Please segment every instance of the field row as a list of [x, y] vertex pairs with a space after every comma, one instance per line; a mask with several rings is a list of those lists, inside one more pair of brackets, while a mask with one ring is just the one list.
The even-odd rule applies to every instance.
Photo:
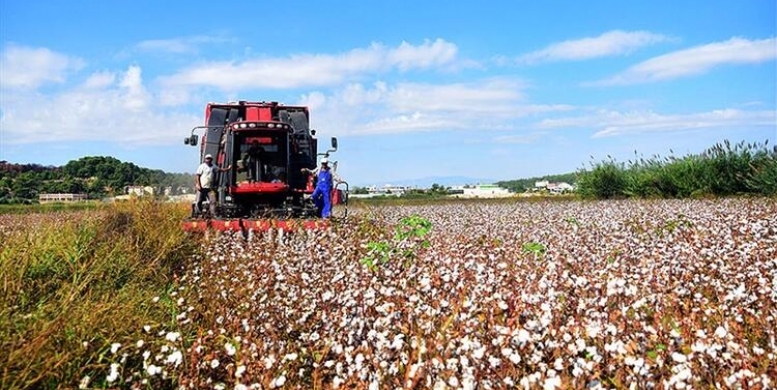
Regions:
[[775, 385], [775, 318], [777, 311], [777, 206], [773, 200], [738, 200], [706, 201], [545, 202], [509, 204], [454, 204], [364, 209], [354, 223], [320, 235], [286, 236], [282, 242], [258, 238], [248, 243], [225, 236], [211, 241], [204, 257], [182, 274], [179, 322], [198, 324], [199, 336], [189, 342], [163, 329], [152, 329], [148, 337], [168, 338], [155, 351], [138, 344], [121, 348], [141, 356], [144, 370], [121, 370], [121, 377], [133, 381], [159, 380], [164, 374], [192, 387], [237, 388], [309, 387], [384, 388], [519, 388], [676, 388], [717, 386], [725, 388], [767, 388]]

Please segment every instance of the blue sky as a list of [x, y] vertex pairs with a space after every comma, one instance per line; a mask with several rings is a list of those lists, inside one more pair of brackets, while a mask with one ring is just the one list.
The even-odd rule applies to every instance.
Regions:
[[774, 1], [545, 1], [541, 2], [341, 1], [286, 4], [236, 0], [217, 6], [212, 2], [11, 1], [0, 1], [0, 160], [58, 165], [88, 155], [110, 155], [142, 166], [174, 172], [194, 172], [198, 152], [181, 141], [192, 127], [202, 124], [205, 103], [235, 100], [261, 100], [310, 105], [312, 126], [324, 140], [337, 135], [341, 148], [332, 158], [339, 161], [339, 173], [353, 185], [388, 183], [431, 176], [464, 176], [494, 179], [509, 179], [570, 172], [611, 155], [624, 162], [637, 152], [643, 156], [695, 153], [724, 140], [777, 143], [776, 91], [777, 81], [777, 12]]

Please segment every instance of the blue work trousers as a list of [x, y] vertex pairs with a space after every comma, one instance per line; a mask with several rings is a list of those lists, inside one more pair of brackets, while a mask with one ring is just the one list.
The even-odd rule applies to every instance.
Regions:
[[312, 198], [318, 210], [320, 210], [322, 218], [329, 218], [331, 215], [331, 198], [332, 192], [331, 188], [323, 186], [317, 186], [312, 194]]

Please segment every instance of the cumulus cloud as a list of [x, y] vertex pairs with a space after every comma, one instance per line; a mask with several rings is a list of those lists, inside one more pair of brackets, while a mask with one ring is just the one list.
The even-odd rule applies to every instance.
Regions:
[[85, 63], [82, 59], [53, 51], [47, 48], [39, 48], [15, 45], [10, 45], [5, 48], [0, 56], [0, 70], [2, 70], [2, 87], [6, 89], [34, 89], [46, 83], [61, 83], [65, 81], [67, 75], [84, 67]]
[[3, 108], [0, 125], [3, 130], [3, 142], [10, 144], [31, 144], [45, 142], [76, 141], [104, 141], [137, 144], [161, 144], [177, 141], [187, 130], [201, 122], [201, 118], [186, 112], [159, 106], [153, 94], [148, 92], [143, 82], [141, 68], [137, 66], [130, 66], [126, 71], [115, 73], [106, 72], [94, 73], [82, 84], [58, 93], [44, 94], [34, 91], [11, 91], [0, 96], [0, 104]]
[[330, 86], [340, 84], [353, 77], [357, 77], [368, 73], [383, 72], [395, 69], [402, 71], [440, 67], [451, 64], [456, 60], [457, 46], [442, 39], [432, 41], [428, 40], [418, 46], [404, 42], [397, 47], [391, 48], [375, 43], [366, 48], [357, 48], [341, 54], [298, 54], [283, 58], [260, 58], [243, 61], [227, 61], [204, 63], [184, 69], [174, 74], [162, 78], [162, 82], [168, 86], [205, 86], [233, 92], [261, 88], [284, 89], [290, 88]]
[[774, 60], [777, 56], [777, 38], [754, 40], [735, 37], [726, 41], [711, 43], [673, 52], [652, 58], [631, 67], [619, 74], [607, 79], [590, 83], [586, 85], [621, 85], [654, 82], [701, 74], [705, 73], [718, 66], [737, 64], [754, 64]]
[[313, 113], [314, 126], [334, 135], [355, 135], [462, 129], [482, 130], [511, 128], [512, 121], [528, 116], [548, 112], [571, 110], [572, 106], [531, 104], [525, 102], [522, 81], [510, 79], [488, 79], [467, 83], [441, 84], [415, 83], [400, 83], [392, 86], [380, 81], [366, 87], [361, 84], [350, 84], [329, 94], [319, 91], [304, 95], [298, 103], [310, 106]]
[[777, 115], [775, 110], [745, 110], [731, 108], [684, 114], [662, 114], [651, 111], [633, 111], [625, 112], [600, 110], [591, 115], [543, 120], [537, 126], [544, 129], [559, 128], [586, 128], [599, 129], [593, 134], [595, 138], [627, 135], [635, 133], [656, 132], [668, 132], [699, 129], [768, 127], [777, 127]]
[[529, 64], [558, 61], [575, 61], [610, 56], [627, 54], [643, 47], [669, 41], [674, 39], [664, 35], [643, 31], [627, 31], [615, 30], [607, 32], [595, 37], [588, 37], [580, 39], [570, 40], [552, 44], [540, 50], [528, 53], [519, 57], [517, 62]]

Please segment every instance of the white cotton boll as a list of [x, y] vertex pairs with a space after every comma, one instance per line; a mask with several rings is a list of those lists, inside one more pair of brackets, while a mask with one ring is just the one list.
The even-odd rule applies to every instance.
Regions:
[[576, 349], [577, 347], [577, 352], [583, 351], [586, 347], [586, 344], [584, 340], [580, 338], [578, 338], [575, 343]]
[[473, 358], [478, 359], [478, 360], [482, 359], [485, 354], [485, 350], [486, 350], [485, 346], [481, 346], [481, 347], [474, 350], [473, 351]]
[[236, 351], [236, 347], [229, 342], [226, 342], [224, 346], [226, 351], [229, 356], [231, 356], [235, 355]]
[[106, 382], [111, 383], [117, 380], [119, 376], [119, 374], [118, 370], [119, 364], [113, 362], [110, 366], [110, 371], [108, 375], [106, 377]]
[[716, 337], [721, 338], [725, 338], [728, 333], [724, 327], [720, 326], [718, 326], [715, 331], [714, 334]]
[[157, 366], [153, 364], [152, 364], [148, 366], [146, 370], [149, 375], [150, 376], [154, 376], [157, 374], [162, 372], [162, 368]]
[[321, 297], [324, 302], [326, 302], [333, 298], [334, 294], [330, 291], [325, 291], [322, 295]]
[[276, 388], [280, 387], [284, 385], [286, 381], [286, 379], [285, 375], [282, 375], [274, 379], [271, 385], [272, 388]]
[[167, 358], [165, 362], [168, 364], [173, 364], [177, 367], [178, 366], [182, 363], [183, 357], [181, 352], [177, 350], [173, 352], [167, 357]]
[[678, 363], [684, 363], [688, 360], [687, 359], [686, 355], [683, 354], [678, 352], [673, 352], [671, 356], [674, 361]]
[[557, 388], [560, 388], [561, 384], [561, 380], [559, 377], [555, 376], [554, 377], [550, 377], [546, 378], [542, 386], [544, 390], [553, 390]]

